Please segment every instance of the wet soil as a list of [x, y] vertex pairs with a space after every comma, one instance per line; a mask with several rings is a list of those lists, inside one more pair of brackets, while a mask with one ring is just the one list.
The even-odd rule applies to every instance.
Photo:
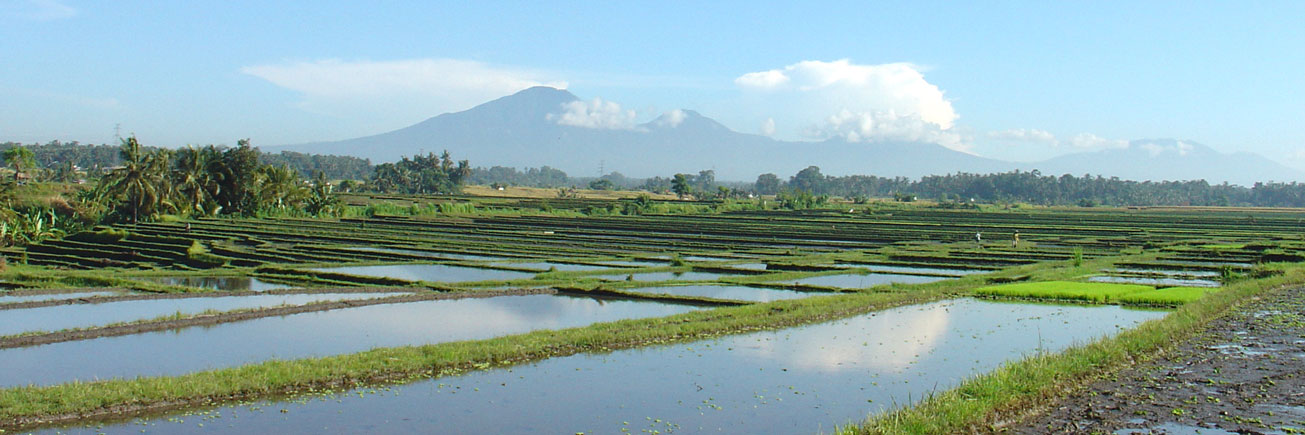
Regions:
[[[514, 295], [551, 294], [557, 291], [549, 288], [528, 288], [454, 293], [432, 292], [413, 293], [381, 298], [317, 302], [300, 305], [255, 309], [213, 314], [202, 314], [179, 319], [135, 322], [119, 325], [0, 338], [0, 349], [48, 344], [63, 342], [177, 329], [196, 326], [207, 326], [253, 319], [383, 304], [389, 304], [448, 299], [479, 298]], [[252, 294], [270, 294], [264, 292]], [[166, 295], [148, 295], [153, 296], [170, 296]]]
[[1027, 419], [1007, 429], [1009, 433], [1204, 434], [1236, 433], [1247, 434], [1305, 433], [1305, 286], [1282, 290], [1248, 301], [1225, 316], [1211, 322], [1207, 329], [1151, 361], [1104, 376], [1053, 405], [1044, 413]]

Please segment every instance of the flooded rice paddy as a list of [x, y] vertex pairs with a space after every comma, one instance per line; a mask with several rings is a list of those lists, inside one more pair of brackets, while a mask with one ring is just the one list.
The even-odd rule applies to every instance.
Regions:
[[691, 272], [660, 272], [606, 275], [596, 275], [590, 277], [609, 280], [626, 280], [629, 276], [633, 275], [633, 280], [638, 281], [664, 281], [671, 280], [688, 281], [715, 280], [721, 277], [730, 275], [718, 273], [689, 271]]
[[418, 256], [432, 258], [456, 260], [500, 260], [506, 257], [491, 255], [466, 254], [416, 250], [410, 249], [371, 247], [354, 247], [350, 250], [369, 252], [390, 253]]
[[321, 268], [311, 269], [316, 271], [398, 279], [412, 281], [447, 282], [466, 282], [496, 280], [511, 280], [531, 278], [536, 274], [526, 272], [435, 264], [401, 264], [394, 265], [360, 266]]
[[857, 263], [841, 263], [835, 263], [835, 267], [850, 268], [863, 268], [869, 270], [878, 272], [901, 273], [939, 274], [948, 275], [955, 275], [959, 276], [980, 273], [986, 273], [991, 271], [978, 269], [948, 268], [920, 267], [901, 266]]
[[120, 377], [174, 375], [276, 359], [289, 359], [352, 353], [383, 347], [426, 344], [488, 338], [543, 329], [561, 329], [624, 319], [658, 317], [687, 312], [699, 308], [642, 301], [610, 300], [550, 295], [529, 295], [387, 304], [256, 319], [218, 325], [0, 350], [0, 387], [10, 387], [31, 384], [44, 385]]
[[1223, 286], [1220, 282], [1211, 280], [1199, 279], [1170, 278], [1152, 277], [1128, 276], [1095, 276], [1088, 279], [1089, 282], [1137, 284], [1166, 287], [1208, 287], [1212, 288]]
[[852, 289], [872, 287], [877, 285], [895, 283], [914, 284], [934, 282], [947, 278], [942, 277], [892, 274], [867, 274], [863, 275], [853, 274], [844, 274], [840, 275], [828, 275], [785, 281], [781, 283], [827, 287], [846, 288]]
[[826, 294], [817, 292], [803, 292], [788, 290], [738, 286], [688, 285], [690, 286], [676, 286], [654, 287], [624, 289], [626, 291], [636, 293], [663, 294], [700, 297], [755, 302], [768, 302], [778, 300], [795, 299]]
[[529, 262], [525, 263], [496, 263], [495, 266], [520, 268], [529, 269], [533, 269], [541, 271], [546, 271], [553, 269], [560, 271], [587, 271], [609, 269], [609, 267], [601, 266], [575, 264], [554, 262]]
[[177, 314], [198, 314], [209, 310], [220, 311], [304, 304], [315, 302], [352, 299], [366, 299], [394, 295], [385, 293], [317, 293], [311, 294], [204, 297], [177, 299], [136, 300], [104, 303], [64, 305], [8, 310], [3, 311], [4, 322], [0, 322], [0, 336], [10, 335], [34, 331], [44, 331], [49, 332], [73, 328], [80, 328], [146, 319]]
[[254, 277], [210, 277], [188, 276], [177, 276], [173, 277], [136, 277], [131, 279], [171, 285], [201, 288], [205, 289], [229, 291], [263, 291], [290, 288], [289, 285], [267, 282]]
[[951, 388], [966, 377], [992, 370], [1005, 362], [1038, 352], [1053, 352], [1163, 316], [1165, 312], [1129, 310], [1113, 306], [1069, 306], [1003, 303], [963, 299], [892, 309], [828, 323], [680, 344], [556, 358], [525, 365], [412, 383], [383, 390], [362, 390], [290, 401], [265, 402], [135, 422], [84, 428], [83, 432], [134, 433], [144, 430], [176, 433], [405, 432], [550, 433], [687, 432], [784, 433], [825, 431]]
[[121, 295], [125, 293], [110, 291], [91, 291], [87, 292], [75, 292], [45, 293], [18, 295], [0, 295], [0, 304], [13, 303], [43, 301], [62, 300]]

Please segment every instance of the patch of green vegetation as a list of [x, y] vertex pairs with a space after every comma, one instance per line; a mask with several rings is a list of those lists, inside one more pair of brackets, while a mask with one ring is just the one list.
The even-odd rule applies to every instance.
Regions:
[[974, 290], [977, 295], [1022, 298], [1068, 300], [1102, 303], [1116, 302], [1120, 297], [1128, 294], [1154, 290], [1152, 286], [1126, 284], [1058, 281], [1047, 281], [1043, 282], [1030, 282], [984, 287]]
[[1158, 306], [1176, 306], [1197, 300], [1209, 292], [1219, 290], [1215, 288], [1189, 287], [1170, 287], [1122, 295], [1118, 298], [1118, 302], [1125, 304], [1149, 305]]

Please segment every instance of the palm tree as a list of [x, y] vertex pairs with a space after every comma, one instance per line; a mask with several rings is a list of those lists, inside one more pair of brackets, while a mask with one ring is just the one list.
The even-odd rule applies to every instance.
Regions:
[[312, 187], [306, 203], [306, 211], [311, 214], [316, 215], [327, 214], [338, 215], [339, 211], [340, 201], [338, 197], [332, 195], [332, 186], [328, 181], [322, 171], [316, 171]]
[[201, 215], [214, 215], [222, 208], [216, 204], [213, 198], [222, 188], [215, 175], [215, 164], [221, 157], [214, 147], [198, 148], [190, 147], [177, 151], [175, 164], [171, 174], [172, 183], [178, 195], [178, 199], [183, 208], [189, 211]]
[[123, 140], [119, 151], [124, 165], [114, 170], [101, 180], [106, 195], [115, 198], [123, 198], [131, 209], [133, 223], [138, 221], [142, 212], [148, 216], [154, 213], [160, 204], [165, 203], [166, 190], [169, 186], [163, 176], [167, 167], [167, 155], [160, 153], [145, 153], [134, 136], [133, 136]]
[[260, 172], [262, 182], [258, 194], [260, 206], [269, 206], [280, 209], [298, 202], [304, 195], [304, 188], [298, 172], [287, 165], [277, 166], [264, 166]]
[[14, 173], [14, 181], [19, 181], [19, 175], [24, 167], [30, 168], [35, 166], [34, 157], [34, 153], [28, 148], [21, 146], [16, 146], [6, 149], [3, 153], [3, 157], [6, 162], [13, 167]]

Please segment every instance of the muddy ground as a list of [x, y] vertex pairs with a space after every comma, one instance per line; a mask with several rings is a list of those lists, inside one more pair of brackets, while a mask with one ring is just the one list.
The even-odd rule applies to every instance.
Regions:
[[1213, 321], [1206, 330], [1154, 360], [1099, 379], [1053, 406], [1044, 414], [1029, 418], [1008, 429], [1012, 433], [1199, 434], [1239, 433], [1244, 434], [1305, 433], [1305, 286], [1275, 292], [1242, 305], [1226, 316]]

